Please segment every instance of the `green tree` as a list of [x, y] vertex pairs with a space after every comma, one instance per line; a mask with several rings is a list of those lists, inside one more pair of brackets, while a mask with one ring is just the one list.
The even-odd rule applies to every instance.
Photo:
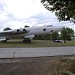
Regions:
[[11, 28], [7, 27], [6, 29], [5, 27], [3, 31], [12, 30]]
[[45, 8], [49, 10], [50, 11], [55, 12], [55, 15], [58, 16], [59, 21], [64, 20], [64, 21], [69, 20], [71, 19], [69, 18], [72, 18], [74, 23], [75, 18], [75, 1], [73, 0], [41, 0], [41, 1]]
[[66, 27], [68, 28], [66, 28], [67, 32], [68, 39], [70, 42], [71, 38], [72, 37], [74, 36], [74, 30], [71, 28]]
[[66, 40], [70, 41], [72, 36], [74, 36], [74, 30], [71, 30], [73, 29], [66, 27], [68, 28], [63, 28], [63, 30], [61, 32], [61, 36], [62, 40], [66, 41]]
[[59, 39], [59, 35], [58, 32], [53, 32], [51, 35], [51, 40], [53, 40], [54, 41]]
[[63, 28], [62, 32], [61, 30], [61, 39], [64, 40], [64, 43], [67, 39], [67, 32], [66, 28]]

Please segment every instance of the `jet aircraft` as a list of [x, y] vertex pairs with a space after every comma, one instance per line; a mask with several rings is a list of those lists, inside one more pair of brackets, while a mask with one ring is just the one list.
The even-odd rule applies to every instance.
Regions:
[[0, 41], [8, 42], [6, 41], [9, 39], [15, 37], [22, 37], [23, 39], [23, 43], [31, 43], [31, 39], [36, 35], [45, 34], [52, 34], [50, 33], [61, 31], [63, 27], [57, 26], [47, 25], [45, 26], [36, 26], [23, 28], [18, 29], [14, 29], [5, 31], [1, 31], [0, 34]]

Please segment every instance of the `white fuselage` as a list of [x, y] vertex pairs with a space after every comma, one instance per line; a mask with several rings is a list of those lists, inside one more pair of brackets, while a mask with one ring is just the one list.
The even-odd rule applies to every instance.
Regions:
[[[47, 34], [51, 34], [53, 32], [57, 32], [63, 29], [62, 28], [62, 27], [55, 26], [50, 25], [46, 26], [38, 26], [34, 27], [36, 26], [24, 28], [19, 29], [11, 30], [0, 32], [0, 37], [9, 38], [14, 37], [18, 37], [29, 38], [33, 38], [34, 36], [34, 35]], [[25, 30], [27, 31], [24, 31]]]
[[56, 27], [50, 26], [39, 26], [37, 27], [33, 27], [25, 28], [30, 32], [26, 34], [29, 34], [27, 35], [32, 34], [38, 35], [41, 34], [49, 34], [53, 32], [56, 32], [61, 30], [61, 27], [58, 27], [54, 26]]
[[55, 27], [51, 26], [37, 26], [35, 27], [36, 26], [32, 27], [24, 28], [29, 32], [22, 35], [26, 37], [28, 36], [35, 35], [47, 34], [51, 34], [53, 32], [57, 32], [63, 29], [62, 28], [62, 27], [53, 26]]

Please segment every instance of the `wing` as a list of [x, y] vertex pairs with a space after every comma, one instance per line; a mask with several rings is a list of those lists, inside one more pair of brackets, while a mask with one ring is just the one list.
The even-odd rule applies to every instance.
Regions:
[[14, 30], [9, 30], [0, 32], [0, 37], [7, 36], [12, 36], [21, 34], [26, 33], [27, 33], [27, 30], [25, 29], [16, 29]]

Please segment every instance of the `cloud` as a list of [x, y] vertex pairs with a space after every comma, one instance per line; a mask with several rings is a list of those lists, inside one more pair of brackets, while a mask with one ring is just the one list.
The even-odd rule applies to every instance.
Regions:
[[34, 1], [36, 0], [29, 0], [31, 1], [27, 0], [2, 0], [4, 1], [0, 0], [0, 7], [1, 5], [0, 9], [1, 7], [0, 18], [0, 26], [5, 27], [9, 26], [15, 28], [22, 26], [22, 24], [32, 24], [30, 25], [35, 24], [36, 24], [36, 19], [30, 18], [31, 17], [40, 13], [41, 11], [41, 13], [46, 12], [45, 8], [40, 8], [43, 7], [41, 3], [40, 4], [40, 0]]
[[6, 11], [13, 14], [16, 18], [22, 19], [23, 18], [27, 18], [31, 16], [36, 15], [36, 14], [41, 12], [46, 11], [44, 8], [43, 9], [40, 7], [44, 7], [42, 5], [40, 2], [40, 0], [35, 0], [37, 1], [33, 0], [4, 0], [4, 1], [7, 6]]
[[3, 12], [6, 5], [5, 4], [2, 0], [0, 0], [0, 14]]
[[56, 15], [55, 17], [54, 13], [49, 12], [48, 14], [48, 12], [43, 14], [41, 13], [40, 13], [36, 15], [31, 17], [31, 18], [36, 19], [37, 19], [37, 24], [43, 24], [52, 23], [53, 22], [54, 24], [55, 21], [53, 20], [56, 20], [56, 22], [58, 21]]
[[[26, 25], [34, 26], [32, 25], [36, 26], [37, 25], [44, 25], [48, 24], [57, 25], [67, 25], [65, 26], [72, 24], [68, 22], [62, 22], [64, 21], [60, 22], [58, 21], [56, 16], [54, 15], [56, 14], [46, 10], [41, 3], [40, 0], [0, 0], [0, 30], [1, 30], [6, 27], [9, 27], [13, 29], [23, 27]], [[73, 25], [69, 27], [75, 28], [73, 26]]]

